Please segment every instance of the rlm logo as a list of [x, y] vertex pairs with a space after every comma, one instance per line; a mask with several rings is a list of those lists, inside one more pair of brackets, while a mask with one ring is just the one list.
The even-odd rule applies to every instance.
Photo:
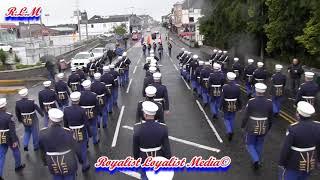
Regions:
[[30, 12], [29, 9], [30, 8], [24, 7], [20, 8], [14, 7], [10, 7], [5, 15], [5, 20], [8, 21], [36, 21], [40, 20], [42, 9], [41, 7], [33, 7]]

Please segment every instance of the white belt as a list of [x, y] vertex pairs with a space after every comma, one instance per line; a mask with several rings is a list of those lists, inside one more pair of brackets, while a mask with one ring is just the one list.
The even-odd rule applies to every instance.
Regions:
[[21, 115], [25, 116], [34, 114], [35, 112], [34, 110], [33, 112], [27, 113], [21, 113]]
[[267, 117], [263, 117], [259, 118], [261, 117], [256, 117], [250, 116], [249, 118], [256, 121], [264, 121], [269, 119]]
[[7, 132], [10, 130], [8, 129], [4, 129], [6, 130], [0, 130], [0, 133]]
[[251, 77], [254, 75], [245, 74], [247, 75], [245, 76]]
[[108, 85], [104, 85], [107, 87], [112, 87], [112, 84], [106, 84]]
[[257, 78], [254, 80], [259, 81], [264, 81], [264, 79], [257, 79]]
[[64, 94], [68, 92], [65, 91], [61, 91], [63, 92], [57, 92], [60, 94]]
[[307, 99], [314, 99], [316, 97], [312, 96], [302, 96], [302, 98]]
[[279, 88], [283, 87], [283, 85], [274, 85], [274, 87]]
[[51, 101], [53, 102], [43, 103], [45, 105], [51, 105], [55, 103], [55, 101]]
[[238, 72], [240, 70], [235, 70], [233, 71]]
[[46, 152], [47, 155], [52, 156], [59, 156], [64, 155], [72, 151], [70, 150], [68, 150], [64, 152]]
[[77, 129], [81, 129], [85, 126], [83, 125], [79, 125], [81, 126], [69, 126], [69, 128], [73, 130]]
[[209, 81], [209, 78], [203, 78], [204, 81]]
[[73, 85], [78, 85], [80, 83], [78, 82], [74, 82], [69, 84]]
[[104, 97], [106, 95], [104, 94], [100, 94], [102, 95], [97, 95], [98, 98]]
[[315, 145], [314, 147], [306, 148], [300, 148], [292, 146], [291, 145], [291, 149], [295, 151], [302, 152], [306, 152], [315, 150], [316, 149]]
[[161, 150], [161, 145], [160, 147], [150, 148], [145, 149], [147, 148], [140, 148], [140, 151], [145, 152], [153, 152]]
[[89, 69], [90, 71], [94, 71], [96, 69]]
[[[146, 123], [146, 121], [145, 120], [141, 120], [142, 123]], [[158, 120], [155, 120], [155, 122], [158, 122]]]
[[237, 99], [224, 99], [225, 101], [230, 102], [237, 101]]
[[164, 99], [162, 98], [157, 98], [159, 99], [154, 99], [154, 101], [159, 102], [160, 101], [164, 101]]
[[96, 106], [81, 106], [82, 108], [87, 109], [91, 109], [95, 107]]
[[118, 81], [118, 79], [114, 79], [114, 81]]
[[220, 86], [222, 85], [211, 85], [211, 87], [218, 88], [222, 87]]

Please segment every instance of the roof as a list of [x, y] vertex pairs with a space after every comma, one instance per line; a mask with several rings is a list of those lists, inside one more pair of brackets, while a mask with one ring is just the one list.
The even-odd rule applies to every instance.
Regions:
[[51, 27], [53, 28], [49, 28], [57, 31], [74, 31], [75, 29], [76, 28], [66, 27]]
[[[89, 25], [90, 24], [99, 23], [117, 22], [124, 22], [129, 21], [129, 17], [127, 16], [122, 15], [121, 17], [121, 15], [117, 16], [110, 16], [106, 18], [101, 17], [101, 16], [96, 15], [92, 17], [88, 20]], [[83, 20], [82, 22], [81, 20], [81, 24], [84, 24]]]
[[204, 0], [186, 0], [187, 1], [184, 1], [182, 5], [183, 5], [183, 9], [188, 9], [188, 1], [189, 1], [189, 8], [198, 9], [202, 9], [203, 7]]

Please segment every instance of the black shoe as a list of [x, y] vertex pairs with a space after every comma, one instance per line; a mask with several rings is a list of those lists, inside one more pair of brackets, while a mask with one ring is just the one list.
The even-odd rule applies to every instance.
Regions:
[[233, 137], [233, 133], [228, 133], [228, 141], [231, 142]]
[[15, 168], [15, 171], [19, 171], [25, 168], [25, 164], [21, 164], [19, 167]]
[[100, 124], [99, 124], [97, 126], [100, 130]]
[[216, 114], [215, 114], [213, 115], [212, 116], [213, 121], [214, 119], [218, 119]]
[[28, 147], [24, 147], [24, 151], [28, 151]]
[[260, 166], [259, 161], [257, 161], [253, 163], [253, 168], [255, 171], [259, 170]]
[[105, 129], [107, 126], [108, 125], [103, 125], [103, 129]]
[[0, 180], [5, 180], [1, 177], [0, 175]]
[[40, 149], [38, 148], [34, 148], [34, 151], [38, 151]]
[[112, 114], [114, 112], [110, 111], [109, 114]]
[[273, 115], [274, 117], [278, 117], [279, 115], [279, 113], [274, 113]]
[[95, 143], [94, 144], [94, 145], [98, 145], [100, 142], [100, 140], [99, 140]]
[[89, 164], [86, 168], [82, 169], [82, 172], [86, 172], [90, 169], [90, 165]]

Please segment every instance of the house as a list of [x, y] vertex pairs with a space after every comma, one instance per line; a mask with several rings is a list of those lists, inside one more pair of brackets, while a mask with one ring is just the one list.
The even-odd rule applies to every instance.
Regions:
[[139, 16], [142, 20], [142, 28], [148, 28], [150, 24], [151, 25], [153, 22], [153, 18], [149, 15], [139, 15]]
[[114, 27], [124, 24], [126, 27], [128, 33], [130, 31], [129, 26], [130, 28], [130, 21], [129, 17], [124, 15], [114, 16], [102, 16], [96, 15], [92, 17], [87, 21], [83, 20], [80, 21], [80, 26], [81, 36], [85, 36], [88, 32], [88, 35], [94, 35], [105, 34], [109, 33], [113, 31]]
[[19, 38], [24, 38], [33, 37], [37, 38], [43, 36], [53, 36], [58, 35], [58, 31], [49, 28], [44, 25], [38, 24], [26, 24], [22, 22], [19, 22], [19, 28], [18, 26], [19, 32]]

